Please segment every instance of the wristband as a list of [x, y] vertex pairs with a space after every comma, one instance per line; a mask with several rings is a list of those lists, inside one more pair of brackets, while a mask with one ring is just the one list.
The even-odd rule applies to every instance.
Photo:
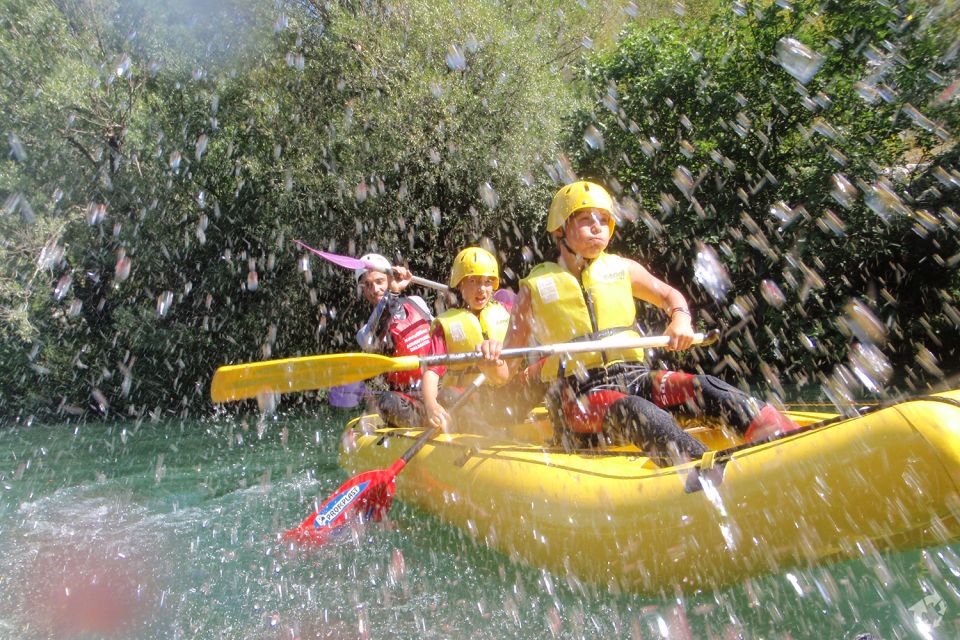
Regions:
[[672, 307], [669, 312], [669, 316], [671, 321], [675, 313], [683, 313], [692, 319], [692, 315], [688, 308], [684, 307]]

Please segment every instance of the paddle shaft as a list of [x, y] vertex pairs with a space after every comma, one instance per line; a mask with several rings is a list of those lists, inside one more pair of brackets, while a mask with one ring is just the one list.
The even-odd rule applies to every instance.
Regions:
[[[425, 444], [435, 436], [440, 429], [439, 427], [430, 427], [424, 431], [400, 458], [403, 466], [421, 450]], [[481, 373], [477, 375], [471, 383], [457, 399], [447, 412], [454, 415], [465, 403], [470, 396], [484, 384], [485, 380], [485, 375]]]
[[[211, 399], [216, 403], [256, 397], [265, 393], [287, 393], [311, 390], [346, 384], [394, 372], [407, 371], [430, 366], [478, 362], [484, 358], [478, 351], [430, 356], [406, 356], [390, 357], [376, 354], [353, 353], [298, 357], [262, 362], [223, 366], [216, 370], [211, 385]], [[512, 358], [590, 352], [614, 352], [620, 350], [651, 348], [669, 346], [670, 339], [666, 336], [654, 336], [619, 339], [615, 337], [609, 339], [527, 347], [503, 350], [501, 357]], [[716, 341], [719, 332], [713, 331], [707, 334], [695, 334], [695, 344], [707, 345]]]
[[[670, 338], [666, 336], [649, 336], [617, 340], [615, 339], [586, 341], [506, 349], [501, 351], [500, 357], [505, 359], [538, 356], [544, 357], [553, 355], [663, 347], [669, 346]], [[475, 352], [460, 353], [418, 357], [421, 368], [440, 365], [452, 365], [476, 362], [484, 359], [483, 353]], [[705, 346], [715, 343], [719, 338], [719, 331], [713, 330], [705, 334], [700, 332], [694, 335], [694, 345]]]

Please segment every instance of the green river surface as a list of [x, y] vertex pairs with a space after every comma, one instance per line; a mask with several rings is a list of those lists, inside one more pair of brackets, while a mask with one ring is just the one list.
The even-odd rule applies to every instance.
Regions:
[[586, 588], [512, 561], [433, 517], [398, 501], [388, 523], [369, 524], [360, 536], [311, 552], [295, 552], [276, 543], [276, 533], [297, 524], [348, 477], [337, 465], [338, 436], [349, 415], [322, 408], [314, 418], [274, 416], [261, 423], [224, 418], [210, 421], [156, 420], [31, 426], [0, 430], [0, 638], [631, 638], [794, 638], [960, 638], [960, 545], [926, 549], [771, 575], [720, 591], [654, 596], [612, 593], [604, 588]]

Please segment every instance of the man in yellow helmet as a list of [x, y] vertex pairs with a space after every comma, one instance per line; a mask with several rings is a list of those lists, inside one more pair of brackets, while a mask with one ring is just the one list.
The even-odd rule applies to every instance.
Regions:
[[[689, 349], [694, 335], [690, 310], [683, 295], [633, 260], [605, 252], [616, 226], [612, 196], [600, 185], [582, 180], [561, 188], [551, 203], [547, 225], [560, 253], [557, 260], [536, 265], [522, 282], [504, 342], [488, 340], [480, 346], [487, 359], [481, 369], [494, 381], [503, 384], [519, 369], [519, 362], [499, 360], [500, 349], [526, 345], [532, 336], [541, 345], [637, 335], [635, 298], [659, 307], [668, 317], [669, 350]], [[643, 364], [644, 350], [634, 349], [550, 357], [544, 364], [541, 375], [545, 381], [556, 381], [549, 399], [556, 422], [577, 440], [588, 441], [615, 434], [626, 437], [661, 461], [681, 457], [698, 458], [708, 448], [680, 428], [669, 411], [680, 409], [706, 415], [717, 415], [749, 439], [797, 428], [770, 405], [757, 401], [715, 377], [671, 371], [652, 371]]]
[[[431, 354], [474, 352], [482, 341], [489, 339], [504, 340], [509, 322], [513, 301], [500, 302], [496, 297], [499, 286], [499, 268], [496, 258], [488, 251], [479, 247], [467, 247], [459, 252], [453, 262], [449, 284], [450, 288], [457, 291], [461, 302], [460, 306], [448, 310], [434, 319], [431, 340]], [[495, 389], [488, 385], [478, 392], [474, 405], [483, 408], [483, 416], [468, 414], [463, 422], [474, 423], [480, 421], [492, 424], [516, 422], [543, 399], [543, 390], [527, 385], [519, 386], [510, 391]], [[461, 389], [468, 386], [479, 372], [476, 365], [433, 367], [424, 372], [422, 387], [427, 423], [446, 429], [450, 419], [443, 406], [453, 400], [456, 394], [448, 394], [440, 401], [440, 382], [442, 377], [444, 390]]]

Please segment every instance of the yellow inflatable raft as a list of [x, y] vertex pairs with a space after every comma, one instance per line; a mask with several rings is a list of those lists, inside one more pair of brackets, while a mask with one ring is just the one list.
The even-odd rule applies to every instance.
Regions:
[[[698, 461], [660, 469], [634, 447], [572, 452], [551, 445], [552, 429], [542, 411], [528, 422], [486, 434], [441, 434], [414, 457], [397, 479], [397, 496], [461, 528], [494, 549], [569, 579], [630, 591], [674, 593], [677, 587], [687, 590], [720, 586], [772, 571], [885, 551], [940, 544], [960, 537], [960, 389], [909, 400], [853, 418], [807, 413], [790, 414], [805, 428], [773, 441], [742, 445], [721, 429], [695, 428], [690, 431], [714, 449]], [[344, 434], [340, 465], [351, 474], [387, 466], [408, 448], [420, 431], [385, 428], [375, 415], [351, 421]]]

